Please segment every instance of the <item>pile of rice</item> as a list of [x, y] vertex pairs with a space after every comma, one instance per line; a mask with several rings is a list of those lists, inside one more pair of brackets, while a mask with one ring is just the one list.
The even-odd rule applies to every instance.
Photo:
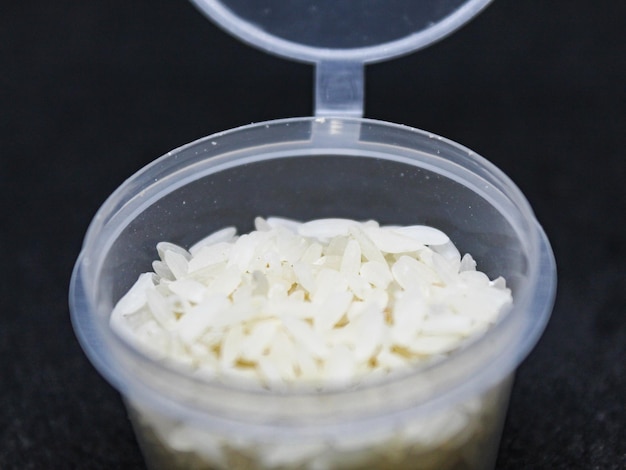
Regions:
[[234, 227], [223, 228], [187, 249], [164, 241], [156, 246], [160, 259], [153, 263], [154, 272], [143, 274], [112, 311], [111, 326], [122, 337], [155, 359], [172, 360], [203, 376], [222, 380], [243, 379], [264, 388], [281, 389], [299, 383], [321, 388], [345, 387], [420, 363], [442, 357], [488, 329], [512, 302], [511, 293], [502, 277], [492, 280], [476, 269], [476, 263], [468, 253], [462, 256], [446, 234], [430, 226], [381, 226], [375, 221], [360, 222], [344, 219], [319, 219], [303, 223], [276, 217], [265, 218], [255, 218], [255, 231], [238, 236]]

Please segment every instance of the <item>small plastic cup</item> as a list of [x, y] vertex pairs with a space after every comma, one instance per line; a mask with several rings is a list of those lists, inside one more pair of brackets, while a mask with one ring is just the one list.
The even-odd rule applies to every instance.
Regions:
[[[514, 371], [538, 339], [549, 317], [555, 293], [555, 264], [548, 241], [523, 195], [501, 171], [473, 152], [444, 138], [403, 126], [357, 118], [315, 118], [311, 117], [255, 124], [201, 139], [162, 156], [126, 181], [101, 207], [88, 231], [72, 277], [70, 296], [72, 320], [79, 340], [93, 364], [123, 396], [150, 469], [245, 469], [493, 469]], [[341, 217], [398, 225], [427, 224], [445, 231], [461, 251], [471, 253], [489, 277], [504, 276], [513, 293], [513, 308], [483, 336], [450, 354], [445, 360], [352, 390], [313, 392], [260, 392], [240, 385], [212, 382], [145, 355], [111, 331], [108, 318], [114, 306], [142, 272], [150, 271], [157, 242], [169, 241], [186, 247], [221, 227], [235, 225], [242, 234], [252, 229], [254, 216], [278, 216], [302, 220]]]

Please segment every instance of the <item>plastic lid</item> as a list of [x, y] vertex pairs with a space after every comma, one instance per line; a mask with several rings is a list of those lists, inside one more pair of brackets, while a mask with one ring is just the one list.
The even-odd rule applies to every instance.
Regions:
[[467, 22], [489, 4], [491, 0], [191, 0], [207, 15], [226, 30], [248, 43], [275, 54], [301, 61], [317, 64], [316, 114], [361, 115], [363, 103], [363, 64], [379, 61], [421, 49], [442, 38]]

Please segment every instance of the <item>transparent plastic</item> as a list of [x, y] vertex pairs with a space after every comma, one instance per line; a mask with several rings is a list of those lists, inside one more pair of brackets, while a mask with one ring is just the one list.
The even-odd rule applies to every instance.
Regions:
[[[150, 468], [369, 469], [487, 469], [493, 467], [512, 379], [517, 366], [538, 339], [548, 319], [555, 293], [555, 264], [549, 244], [523, 195], [502, 172], [473, 152], [444, 138], [403, 126], [356, 118], [318, 118], [311, 117], [261, 123], [210, 136], [170, 152], [131, 177], [104, 203], [91, 224], [72, 277], [70, 297], [72, 319], [79, 340], [94, 365], [122, 393]], [[238, 386], [206, 381], [142, 354], [113, 333], [108, 322], [112, 308], [142, 272], [150, 271], [156, 243], [165, 240], [187, 247], [214, 230], [234, 224], [242, 234], [252, 229], [253, 217], [272, 215], [304, 220], [328, 217], [343, 217], [397, 225], [428, 224], [445, 231], [462, 252], [470, 252], [489, 276], [504, 275], [513, 294], [514, 306], [506, 316], [478, 340], [451, 354], [445, 361], [353, 390], [313, 393], [263, 393]]]
[[491, 0], [305, 0], [288, 2], [283, 0], [192, 0], [201, 11], [230, 33], [248, 43], [274, 54], [316, 65], [315, 94], [315, 116], [362, 116], [364, 96], [364, 64], [383, 60], [415, 51], [436, 42], [466, 23], [489, 4]]
[[[191, 0], [209, 17], [240, 39], [275, 54], [316, 65], [315, 117], [266, 122], [210, 136], [169, 153], [127, 180], [103, 205], [90, 227], [72, 277], [70, 297], [73, 324], [82, 345], [95, 366], [122, 393], [148, 463], [151, 469], [424, 469], [492, 469], [515, 369], [537, 340], [549, 316], [555, 292], [555, 266], [548, 241], [522, 194], [504, 174], [468, 149], [440, 137], [403, 126], [361, 119], [364, 97], [364, 65], [417, 50], [449, 34], [483, 9], [491, 0], [324, 0], [289, 2], [278, 0]], [[263, 393], [240, 384], [212, 382], [144, 355], [114, 334], [107, 322], [114, 305], [142, 273], [150, 270], [157, 242], [168, 241], [187, 247], [217, 229], [233, 225], [243, 234], [251, 229], [255, 216], [278, 216], [302, 220], [341, 217], [398, 225], [426, 224], [444, 230], [461, 251], [471, 253], [489, 277], [504, 276], [513, 292], [514, 307], [482, 337], [455, 351], [441, 362], [395, 374], [380, 382], [340, 391]]]
[[218, 25], [243, 41], [272, 53], [296, 60], [314, 63], [325, 61], [338, 62], [371, 63], [416, 51], [441, 39], [467, 22], [485, 8], [492, 0], [300, 0], [296, 2], [287, 2], [283, 0], [190, 0]]

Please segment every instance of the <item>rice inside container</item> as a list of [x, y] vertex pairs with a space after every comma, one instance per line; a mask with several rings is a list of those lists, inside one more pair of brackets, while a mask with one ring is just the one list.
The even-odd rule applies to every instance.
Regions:
[[[192, 0], [207, 16], [239, 38], [272, 53], [315, 65], [315, 116], [253, 124], [200, 139], [166, 154], [131, 177], [107, 199], [90, 225], [71, 280], [70, 301], [72, 322], [81, 345], [96, 368], [123, 396], [149, 468], [274, 469], [493, 469], [515, 369], [538, 340], [550, 315], [556, 288], [555, 264], [549, 243], [522, 193], [500, 170], [467, 148], [433, 134], [400, 125], [362, 118], [365, 64], [412, 52], [441, 39], [480, 12], [491, 0], [392, 1], [332, 0], [289, 2], [276, 0]], [[251, 230], [255, 215], [271, 215], [303, 220], [340, 217], [399, 225], [426, 224], [446, 232], [463, 253], [470, 252], [490, 277], [502, 275], [513, 292], [514, 308], [482, 337], [450, 355], [445, 361], [395, 375], [384, 381], [352, 390], [272, 393], [202, 379], [144, 355], [110, 331], [108, 320], [114, 305], [155, 258], [155, 244], [164, 240], [187, 246], [215, 230], [234, 224], [241, 234]]]

